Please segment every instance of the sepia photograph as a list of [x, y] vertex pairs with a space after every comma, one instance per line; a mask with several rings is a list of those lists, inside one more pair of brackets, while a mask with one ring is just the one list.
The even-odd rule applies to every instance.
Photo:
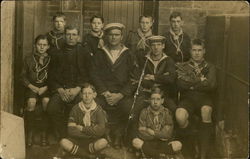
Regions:
[[4, 0], [1, 3], [1, 64], [0, 159], [247, 159], [249, 155], [249, 3], [245, 1], [174, 1], [152, 0]]

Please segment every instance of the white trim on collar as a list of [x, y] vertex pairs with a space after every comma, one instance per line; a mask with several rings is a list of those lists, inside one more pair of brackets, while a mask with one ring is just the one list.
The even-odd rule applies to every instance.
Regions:
[[122, 46], [123, 48], [122, 49], [119, 53], [118, 57], [114, 59], [111, 54], [109, 50], [108, 50], [106, 45], [102, 48], [104, 51], [108, 56], [112, 62], [114, 64], [116, 61], [122, 54], [124, 52], [127, 50], [129, 49], [125, 46], [123, 44]]

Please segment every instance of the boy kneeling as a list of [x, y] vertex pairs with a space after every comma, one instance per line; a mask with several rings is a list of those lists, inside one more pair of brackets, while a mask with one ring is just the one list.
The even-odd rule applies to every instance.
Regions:
[[99, 105], [96, 104], [94, 100], [96, 96], [96, 92], [94, 87], [89, 84], [85, 84], [81, 91], [82, 97], [82, 101], [73, 107], [69, 116], [68, 127], [68, 132], [69, 138], [64, 138], [60, 141], [60, 145], [64, 150], [72, 155], [76, 155], [82, 157], [90, 157], [88, 158], [94, 157], [94, 153], [99, 151], [104, 148], [109, 144], [105, 138], [102, 138], [105, 132], [105, 125], [107, 120], [106, 118], [106, 114]]
[[152, 90], [151, 95], [150, 102], [151, 100], [150, 106], [142, 110], [139, 119], [138, 138], [133, 139], [132, 143], [135, 148], [141, 150], [143, 155], [149, 156], [150, 157], [159, 158], [163, 156], [171, 155], [179, 153], [181, 149], [182, 145], [179, 141], [174, 141], [170, 139], [172, 139], [173, 125], [173, 121], [171, 113], [167, 108], [163, 107], [164, 99], [164, 95], [162, 91], [158, 87], [154, 87]]

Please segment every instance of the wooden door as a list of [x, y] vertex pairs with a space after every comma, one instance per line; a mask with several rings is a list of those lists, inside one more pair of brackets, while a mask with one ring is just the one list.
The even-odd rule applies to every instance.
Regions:
[[128, 30], [136, 30], [139, 24], [139, 16], [141, 15], [143, 8], [143, 1], [139, 1], [131, 0], [132, 1], [126, 0], [128, 1], [103, 1], [102, 4], [102, 14], [105, 20], [105, 22], [106, 24], [114, 22], [118, 22], [124, 24], [126, 28], [125, 29], [124, 35], [128, 35], [126, 34], [130, 31]]

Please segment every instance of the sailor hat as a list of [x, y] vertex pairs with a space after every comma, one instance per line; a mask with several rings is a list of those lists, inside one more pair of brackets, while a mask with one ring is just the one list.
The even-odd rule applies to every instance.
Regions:
[[166, 39], [164, 36], [156, 35], [158, 36], [151, 36], [146, 39], [146, 42], [148, 45], [154, 42], [160, 42], [165, 43]]
[[118, 29], [122, 31], [125, 27], [123, 24], [119, 23], [111, 23], [107, 24], [104, 28], [104, 31], [108, 31], [112, 29]]

